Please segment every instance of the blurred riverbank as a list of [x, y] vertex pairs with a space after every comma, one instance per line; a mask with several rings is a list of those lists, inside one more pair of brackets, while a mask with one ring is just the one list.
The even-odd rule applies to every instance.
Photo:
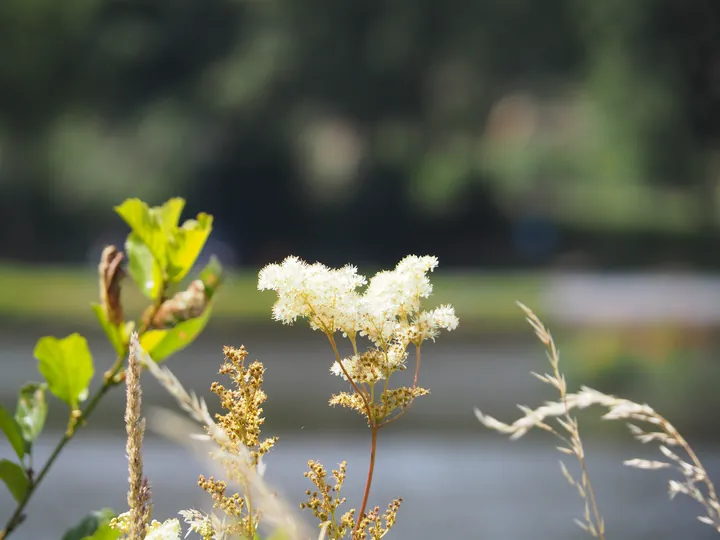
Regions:
[[[362, 422], [353, 411], [329, 408], [327, 401], [331, 394], [345, 389], [348, 384], [328, 372], [334, 357], [324, 337], [303, 327], [260, 327], [238, 323], [231, 328], [224, 325], [213, 325], [192, 345], [171, 358], [167, 364], [184, 385], [206, 398], [212, 409], [218, 400], [208, 391], [222, 361], [222, 345], [246, 346], [251, 358], [260, 360], [266, 365], [265, 386], [268, 398], [265, 408], [268, 429], [346, 430], [362, 429]], [[543, 349], [528, 327], [522, 334], [469, 337], [450, 333], [424, 347], [420, 384], [431, 390], [431, 394], [416, 401], [411, 412], [393, 429], [411, 429], [430, 433], [446, 431], [475, 432], [479, 427], [473, 415], [473, 406], [502, 419], [512, 419], [518, 415], [516, 403], [535, 406], [556, 396], [552, 388], [536, 380], [529, 372], [545, 372], [548, 368]], [[720, 364], [716, 361], [718, 348], [705, 343], [701, 357], [683, 356], [654, 363], [619, 359], [616, 364], [596, 366], [588, 356], [592, 351], [592, 341], [586, 346], [571, 339], [576, 333], [570, 330], [558, 330], [555, 335], [563, 355], [562, 362], [572, 388], [584, 384], [649, 403], [687, 431], [709, 439], [717, 437], [715, 422], [707, 412], [720, 406], [718, 394], [712, 390], [720, 378]], [[17, 389], [28, 380], [38, 380], [37, 361], [31, 356], [36, 340], [46, 334], [62, 336], [74, 330], [70, 325], [0, 331], [0, 402], [12, 409]], [[95, 422], [108, 430], [122, 430], [123, 391], [115, 388], [99, 405]], [[96, 362], [96, 375], [93, 385], [99, 384], [101, 374], [113, 361], [113, 353], [102, 334], [96, 330], [85, 333]], [[150, 376], [143, 378], [145, 404], [175, 408], [174, 400]], [[50, 425], [61, 428], [67, 420], [64, 406], [51, 397]], [[603, 425], [603, 436], [626, 435], [619, 426]], [[589, 412], [582, 415], [588, 430], [596, 427], [598, 414]]]

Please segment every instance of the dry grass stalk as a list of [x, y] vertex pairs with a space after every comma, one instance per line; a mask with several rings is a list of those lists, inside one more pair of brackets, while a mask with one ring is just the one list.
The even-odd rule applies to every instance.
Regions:
[[150, 488], [147, 479], [143, 477], [143, 465], [141, 452], [145, 425], [145, 420], [141, 418], [141, 400], [140, 371], [136, 354], [138, 345], [137, 334], [133, 334], [133, 339], [129, 348], [128, 367], [126, 373], [126, 407], [125, 418], [127, 437], [126, 450], [128, 459], [129, 479], [128, 503], [129, 511], [129, 525], [128, 538], [132, 540], [144, 538], [145, 532], [151, 516]]
[[[568, 416], [572, 409], [581, 410], [596, 404], [608, 410], [601, 418], [608, 420], [628, 420], [628, 426], [635, 439], [642, 443], [657, 442], [665, 460], [630, 459], [623, 463], [628, 466], [648, 470], [674, 468], [681, 474], [681, 481], [669, 479], [669, 491], [671, 498], [679, 493], [687, 495], [702, 505], [706, 513], [697, 519], [720, 532], [720, 505], [715, 488], [707, 472], [692, 448], [673, 425], [649, 406], [603, 393], [584, 386], [576, 393], [567, 393], [565, 380], [558, 368], [559, 355], [551, 336], [534, 313], [526, 307], [521, 305], [536, 333], [548, 349], [548, 356], [553, 369], [553, 375], [536, 375], [540, 380], [557, 388], [562, 396], [559, 402], [549, 402], [535, 409], [520, 407], [524, 415], [511, 424], [506, 424], [475, 409], [475, 413], [479, 421], [488, 428], [511, 436], [511, 439], [518, 439], [535, 427], [558, 434], [545, 420], [555, 418], [566, 431], [576, 431], [579, 444], [578, 424]], [[582, 454], [582, 446], [575, 446], [571, 433], [570, 447], [559, 447], [560, 452]], [[580, 494], [590, 495], [589, 481], [586, 487], [584, 479], [581, 484], [575, 484]], [[642, 422], [653, 426], [650, 431], [645, 431], [633, 422]], [[670, 447], [680, 448], [685, 456], [672, 451]], [[574, 483], [564, 467], [562, 472]], [[586, 507], [585, 517], [587, 522], [588, 512]], [[582, 474], [586, 476], [584, 465]]]

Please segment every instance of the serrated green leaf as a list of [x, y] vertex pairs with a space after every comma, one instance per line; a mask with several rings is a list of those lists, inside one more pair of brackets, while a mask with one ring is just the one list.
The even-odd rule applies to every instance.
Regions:
[[21, 466], [6, 459], [0, 460], [0, 478], [5, 484], [12, 495], [17, 502], [21, 502], [27, 493], [29, 486], [29, 482]]
[[121, 536], [121, 532], [110, 528], [108, 524], [112, 518], [116, 516], [115, 512], [108, 508], [102, 510], [92, 512], [87, 515], [74, 527], [70, 529], [63, 535], [62, 540], [115, 540]]
[[211, 300], [216, 290], [222, 283], [224, 279], [224, 272], [222, 266], [217, 258], [213, 255], [208, 263], [200, 273], [198, 277], [203, 283], [205, 287], [205, 293], [208, 300]]
[[161, 269], [165, 269], [167, 264], [166, 247], [168, 236], [163, 228], [161, 221], [162, 217], [159, 209], [152, 209], [144, 202], [139, 199], [136, 198], [132, 199], [128, 199], [114, 209], [122, 217], [141, 242], [145, 244], [156, 260]]
[[193, 266], [203, 248], [212, 229], [213, 217], [205, 213], [200, 213], [195, 220], [187, 220], [181, 227], [176, 229], [173, 236], [168, 245], [168, 276], [170, 280], [177, 282], [183, 279]]
[[75, 333], [61, 339], [50, 336], [39, 339], [33, 355], [39, 360], [39, 370], [46, 380], [50, 390], [55, 396], [64, 401], [74, 408], [87, 397], [88, 385], [94, 373], [93, 360], [86, 339], [79, 334]]
[[128, 257], [128, 269], [130, 276], [144, 295], [153, 300], [157, 300], [162, 289], [163, 281], [163, 270], [158, 261], [149, 248], [137, 234], [133, 232], [128, 235], [125, 245], [125, 250]]
[[191, 344], [204, 329], [210, 317], [213, 304], [209, 303], [201, 316], [179, 323], [175, 327], [165, 330], [151, 330], [142, 335], [140, 339], [140, 343], [143, 349], [152, 357], [155, 362], [160, 362]]
[[125, 356], [129, 339], [129, 335], [125, 331], [125, 324], [115, 325], [108, 320], [106, 311], [101, 304], [93, 303], [91, 306], [94, 313], [105, 333], [108, 339], [118, 355]]
[[47, 415], [47, 404], [45, 398], [45, 392], [48, 386], [43, 383], [28, 383], [21, 388], [15, 414], [15, 419], [20, 427], [23, 438], [27, 444], [29, 450], [33, 442], [41, 432], [44, 426]]
[[0, 428], [5, 434], [12, 447], [20, 460], [24, 457], [26, 448], [21, 429], [16, 420], [4, 407], [0, 406]]

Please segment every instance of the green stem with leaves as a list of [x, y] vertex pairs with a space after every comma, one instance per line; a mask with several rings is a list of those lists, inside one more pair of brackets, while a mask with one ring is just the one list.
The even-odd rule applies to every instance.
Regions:
[[[63, 449], [76, 433], [76, 429], [72, 429], [67, 431], [56, 446], [35, 479], [29, 486], [25, 495], [9, 519], [2, 531], [0, 531], [0, 540], [5, 540], [25, 519], [23, 512], [37, 488], [52, 466]], [[122, 366], [123, 357], [119, 357], [120, 362], [117, 362], [109, 377], [106, 376], [104, 383], [96, 392], [89, 401], [77, 420], [76, 426], [88, 419], [104, 395], [114, 386], [118, 384], [113, 378], [119, 371]]]
[[[118, 355], [114, 364], [104, 375], [102, 385], [89, 400], [76, 419], [71, 417], [68, 429], [64, 435], [57, 444], [35, 479], [31, 481], [24, 496], [0, 533], [0, 540], [4, 540], [25, 520], [24, 510], [42, 481], [64, 448], [76, 434], [77, 428], [84, 424], [96, 408], [100, 401], [111, 388], [121, 383], [122, 379], [115, 378], [122, 368], [126, 355]], [[159, 309], [164, 299], [165, 286], [151, 309], [150, 317], [143, 322], [140, 331], [140, 335], [148, 330], [149, 324], [153, 314]]]

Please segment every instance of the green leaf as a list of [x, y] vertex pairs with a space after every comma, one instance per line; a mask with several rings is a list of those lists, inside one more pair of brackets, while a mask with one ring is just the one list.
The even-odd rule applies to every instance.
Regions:
[[181, 198], [171, 198], [160, 207], [157, 207], [150, 210], [158, 216], [162, 227], [168, 237], [172, 235], [178, 226], [182, 211], [185, 205], [185, 200]]
[[153, 300], [157, 300], [162, 289], [163, 281], [163, 270], [158, 261], [149, 248], [137, 234], [133, 232], [128, 235], [125, 245], [125, 250], [128, 257], [128, 271], [133, 280], [144, 295]]
[[106, 311], [101, 304], [93, 303], [91, 307], [96, 316], [108, 339], [118, 355], [125, 356], [127, 352], [127, 347], [129, 340], [129, 335], [126, 331], [126, 324], [115, 325], [108, 320]]
[[198, 277], [203, 283], [205, 287], [205, 293], [208, 299], [211, 300], [215, 292], [224, 280], [224, 274], [222, 266], [217, 258], [213, 255], [208, 263], [200, 273]]
[[116, 515], [114, 511], [108, 508], [102, 510], [91, 512], [82, 519], [79, 524], [69, 530], [63, 535], [62, 540], [114, 540], [120, 537], [122, 533], [109, 527], [109, 522]]
[[22, 460], [25, 454], [25, 444], [20, 426], [10, 413], [4, 407], [0, 406], [0, 428], [5, 434], [12, 447], [20, 460]]
[[85, 338], [78, 334], [74, 333], [60, 340], [51, 336], [43, 337], [38, 341], [33, 354], [39, 361], [39, 370], [48, 383], [50, 391], [56, 396], [74, 408], [87, 397], [88, 385], [94, 373], [93, 360]]
[[47, 404], [45, 398], [45, 392], [48, 386], [43, 383], [28, 383], [21, 388], [15, 414], [15, 419], [20, 427], [23, 438], [27, 444], [29, 450], [32, 443], [42, 431], [47, 417]]
[[[125, 220], [140, 241], [145, 244], [162, 270], [167, 266], [166, 247], [168, 236], [162, 224], [162, 209], [152, 209], [144, 202], [139, 199], [126, 199], [120, 206], [115, 207], [116, 212]], [[166, 212], [171, 220], [173, 214], [171, 207]]]
[[199, 213], [196, 220], [187, 220], [175, 233], [168, 245], [168, 276], [170, 280], [177, 282], [183, 279], [191, 269], [205, 244], [212, 229], [213, 217], [205, 213]]
[[0, 478], [6, 485], [12, 495], [17, 502], [21, 502], [24, 498], [29, 487], [29, 482], [21, 466], [6, 459], [2, 459], [0, 462]]
[[141, 336], [140, 341], [141, 346], [152, 358], [156, 362], [160, 362], [191, 344], [202, 331], [205, 327], [210, 317], [212, 305], [209, 301], [205, 310], [201, 316], [179, 323], [171, 329], [163, 330], [152, 330], [147, 332]]

